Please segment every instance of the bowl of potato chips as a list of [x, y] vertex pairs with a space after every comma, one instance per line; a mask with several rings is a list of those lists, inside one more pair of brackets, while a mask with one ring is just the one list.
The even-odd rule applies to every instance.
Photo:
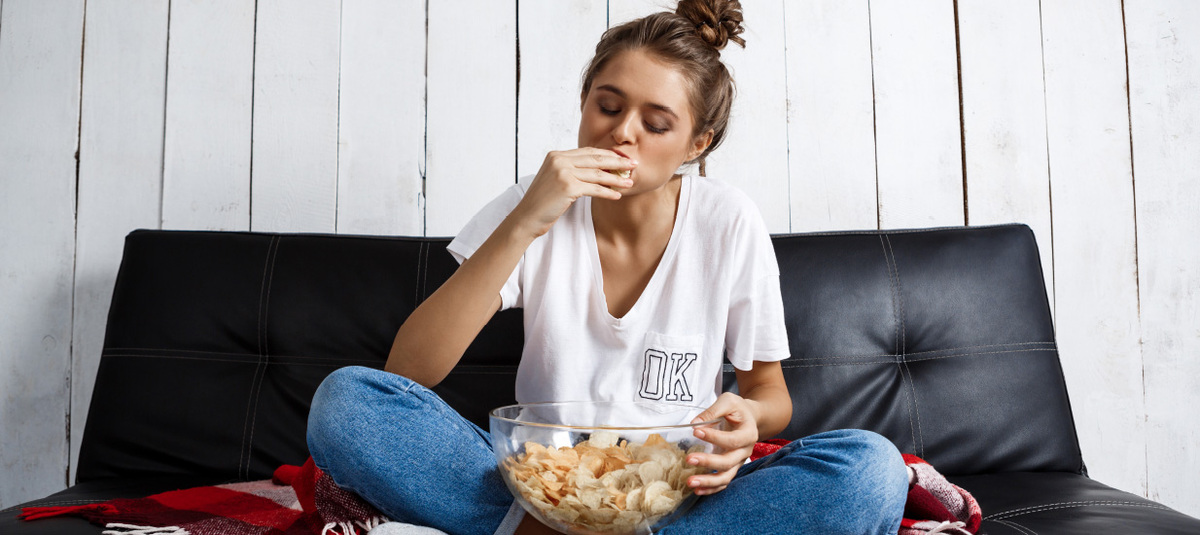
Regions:
[[722, 428], [723, 419], [690, 423], [705, 407], [642, 402], [561, 402], [511, 405], [494, 409], [489, 416], [490, 430], [500, 474], [517, 502], [545, 525], [567, 534], [631, 535], [652, 533], [682, 515], [697, 498], [686, 483], [689, 477], [707, 470], [686, 464], [686, 454], [699, 451], [712, 452], [714, 446], [694, 437], [696, 427]]

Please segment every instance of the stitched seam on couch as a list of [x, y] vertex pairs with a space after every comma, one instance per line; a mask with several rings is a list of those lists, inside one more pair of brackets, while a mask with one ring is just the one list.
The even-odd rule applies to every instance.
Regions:
[[[904, 353], [904, 357], [911, 362], [918, 359], [908, 358], [917, 355], [923, 355], [956, 352], [966, 350], [994, 348], [1018, 348], [1024, 346], [1041, 346], [1045, 349], [1057, 349], [1055, 342], [1016, 342], [955, 347]], [[901, 355], [895, 353], [881, 354], [841, 355], [826, 355], [810, 357], [791, 357], [786, 360], [793, 361], [830, 360], [864, 358], [897, 358]]]
[[1080, 507], [1101, 506], [1107, 505], [1116, 506], [1145, 507], [1173, 511], [1168, 507], [1154, 503], [1107, 500], [1097, 500], [1093, 501], [1064, 502], [1034, 506], [996, 513], [986, 516], [983, 520], [1001, 520], [1023, 515], [1054, 510]]
[[1008, 526], [1018, 531], [1023, 534], [1028, 535], [1038, 535], [1035, 531], [1015, 522], [1011, 521], [1003, 520], [993, 520], [993, 522]]
[[[169, 360], [218, 362], [259, 366], [260, 362], [254, 362], [243, 359], [196, 357], [192, 357], [168, 355], [109, 354], [103, 356], [117, 358], [145, 358]], [[377, 367], [382, 363], [378, 360], [325, 359], [324, 363], [289, 362], [285, 359], [272, 358], [270, 363], [277, 365], [335, 368], [357, 364], [369, 367]]]
[[893, 353], [898, 357], [892, 360], [895, 364], [898, 372], [904, 382], [908, 382], [909, 388], [904, 394], [907, 400], [911, 436], [914, 452], [920, 453], [915, 420], [913, 415], [915, 406], [915, 390], [912, 385], [911, 378], [905, 375], [902, 356], [904, 348], [901, 340], [902, 336], [901, 329], [903, 322], [902, 316], [903, 312], [899, 288], [898, 271], [894, 266], [895, 259], [889, 248], [885, 235], [879, 234], [879, 239], [888, 274], [889, 283], [891, 291], [894, 327], [893, 334]]
[[249, 478], [249, 469], [253, 438], [253, 431], [256, 419], [256, 410], [262, 383], [265, 376], [269, 350], [267, 346], [268, 333], [267, 328], [268, 310], [270, 287], [273, 282], [273, 269], [280, 239], [280, 236], [273, 236], [268, 246], [267, 256], [264, 267], [264, 276], [260, 291], [258, 326], [259, 359], [255, 369], [250, 390], [248, 394], [246, 415], [243, 427], [243, 434], [237, 469], [239, 476], [245, 479]]
[[[256, 353], [182, 349], [168, 348], [104, 348], [102, 355], [113, 354], [121, 354], [131, 356], [140, 356], [135, 353], [142, 353], [146, 356], [176, 356], [170, 353], [193, 353], [207, 355], [222, 355], [244, 357], [255, 360], [260, 355]], [[339, 357], [318, 357], [298, 355], [286, 355], [274, 354], [271, 359], [276, 362], [280, 359], [336, 360], [346, 360]]]
[[105, 499], [96, 499], [92, 500], [75, 500], [65, 501], [43, 502], [31, 502], [20, 504], [4, 509], [0, 510], [0, 513], [5, 513], [17, 511], [26, 507], [39, 507], [52, 506], [75, 505], [84, 505], [108, 501]]
[[[953, 358], [1000, 354], [1036, 352], [1053, 352], [1057, 349], [1014, 349], [1016, 350], [985, 352], [975, 352], [917, 359], [908, 359], [907, 362], [917, 362]], [[881, 364], [897, 364], [896, 360], [873, 360], [858, 362], [834, 363], [802, 364], [793, 364], [788, 361], [781, 362], [781, 367], [785, 369], [833, 366], [847, 366]]]
[[925, 456], [922, 427], [917, 394], [915, 388], [915, 383], [906, 358], [907, 347], [906, 326], [905, 320], [906, 316], [905, 311], [902, 286], [898, 263], [889, 235], [885, 234], [884, 238], [887, 245], [887, 249], [895, 275], [899, 308], [900, 346], [899, 357], [902, 368], [902, 374], [907, 376], [907, 380], [912, 395], [911, 400], [912, 408], [916, 415], [916, 438], [914, 446], [921, 457]]

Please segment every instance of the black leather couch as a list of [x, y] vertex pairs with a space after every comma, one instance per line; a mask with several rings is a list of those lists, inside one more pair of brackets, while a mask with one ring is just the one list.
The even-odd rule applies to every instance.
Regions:
[[[793, 357], [783, 363], [796, 409], [785, 439], [845, 426], [874, 430], [891, 439], [903, 452], [918, 454], [977, 497], [985, 514], [982, 532], [994, 535], [1136, 533], [1200, 533], [1200, 521], [1086, 477], [1059, 360], [1035, 240], [1027, 226], [1007, 226], [775, 236]], [[305, 422], [311, 396], [324, 376], [346, 364], [382, 367], [396, 329], [415, 306], [457, 267], [441, 239], [208, 232], [136, 231], [128, 236], [109, 316], [105, 343], [82, 445], [75, 487], [24, 505], [73, 504], [144, 495], [202, 484], [266, 478], [281, 464], [300, 464], [306, 459]], [[513, 401], [513, 380], [523, 335], [519, 310], [496, 316], [437, 390], [454, 407], [486, 428], [486, 410]], [[101, 529], [70, 517], [24, 523], [15, 519], [20, 505], [0, 514], [0, 533], [8, 535], [99, 533]]]

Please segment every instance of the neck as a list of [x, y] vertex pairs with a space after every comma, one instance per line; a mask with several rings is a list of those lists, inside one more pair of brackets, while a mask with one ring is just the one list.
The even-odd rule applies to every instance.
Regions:
[[681, 176], [675, 175], [665, 184], [656, 190], [635, 195], [623, 197], [615, 201], [596, 198], [592, 198], [592, 217], [596, 236], [610, 241], [635, 242], [671, 233], [678, 208], [682, 181]]

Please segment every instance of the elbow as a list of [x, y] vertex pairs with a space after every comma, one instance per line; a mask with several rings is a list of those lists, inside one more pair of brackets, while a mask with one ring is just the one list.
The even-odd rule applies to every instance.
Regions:
[[427, 388], [433, 388], [448, 376], [449, 370], [444, 371], [432, 369], [427, 365], [423, 366], [415, 359], [410, 358], [405, 352], [394, 345], [383, 368], [387, 372], [405, 377]]

